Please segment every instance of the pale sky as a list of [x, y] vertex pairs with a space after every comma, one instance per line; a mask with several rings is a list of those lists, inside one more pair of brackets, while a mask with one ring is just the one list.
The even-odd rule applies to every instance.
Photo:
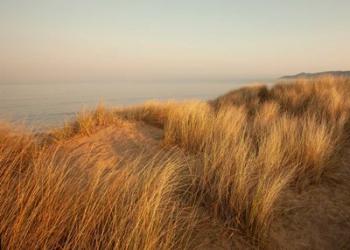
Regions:
[[92, 82], [130, 80], [146, 80], [201, 79], [213, 80], [243, 78], [277, 77], [287, 74], [333, 70], [350, 70], [350, 0], [344, 0], [220, 0], [174, 0], [164, 1], [72, 0], [0, 0], [0, 83], [52, 82]]

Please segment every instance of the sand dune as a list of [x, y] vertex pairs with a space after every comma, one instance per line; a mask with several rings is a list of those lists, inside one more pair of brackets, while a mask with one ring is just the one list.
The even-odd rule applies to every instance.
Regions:
[[76, 119], [62, 127], [34, 134], [4, 123], [0, 131], [0, 229], [2, 247], [13, 249], [260, 249], [350, 249], [350, 79], [337, 77], [323, 77], [312, 79], [287, 81], [268, 88], [264, 86], [249, 87], [234, 91], [209, 102], [198, 101], [178, 102], [148, 102], [143, 105], [121, 109], [98, 106], [96, 110], [82, 112]]

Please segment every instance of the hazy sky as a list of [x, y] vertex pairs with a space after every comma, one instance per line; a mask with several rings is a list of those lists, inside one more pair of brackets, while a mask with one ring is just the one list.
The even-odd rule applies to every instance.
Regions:
[[304, 71], [350, 70], [350, 0], [344, 0], [220, 0], [185, 0], [153, 1], [59, 0], [0, 0], [0, 83], [33, 82], [65, 82], [134, 80], [205, 79], [211, 80], [222, 79], [272, 77]]

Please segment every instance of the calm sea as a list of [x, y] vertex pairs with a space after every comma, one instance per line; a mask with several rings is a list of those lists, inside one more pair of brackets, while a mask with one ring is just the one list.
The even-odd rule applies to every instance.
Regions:
[[32, 125], [53, 125], [58, 124], [70, 118], [83, 108], [91, 108], [97, 105], [101, 100], [105, 105], [122, 106], [137, 104], [151, 99], [160, 100], [174, 99], [172, 100], [197, 99], [205, 100], [214, 98], [230, 90], [249, 85], [251, 81], [238, 81], [234, 82], [225, 82], [215, 83], [211, 82], [161, 83], [145, 83], [141, 82], [133, 83], [111, 83], [97, 84], [87, 83], [65, 84], [0, 84], [0, 120], [20, 121]]

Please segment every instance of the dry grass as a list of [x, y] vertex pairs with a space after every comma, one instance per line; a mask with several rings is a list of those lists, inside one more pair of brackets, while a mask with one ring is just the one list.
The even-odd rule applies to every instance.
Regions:
[[[323, 175], [328, 171], [333, 170], [340, 153], [348, 136], [346, 128], [349, 121], [349, 108], [348, 94], [343, 87], [350, 81], [345, 79], [333, 80], [319, 79], [315, 82], [303, 81], [287, 85], [279, 85], [273, 88], [269, 93], [265, 87], [253, 87], [251, 94], [247, 88], [233, 92], [211, 103], [214, 109], [205, 103], [190, 103], [178, 106], [169, 113], [167, 125], [165, 129], [165, 142], [169, 144], [177, 144], [189, 152], [196, 153], [202, 160], [198, 176], [198, 186], [209, 200], [207, 208], [213, 210], [216, 216], [222, 218], [230, 226], [239, 226], [245, 233], [250, 232], [252, 237], [260, 240], [264, 239], [274, 218], [274, 212], [276, 205], [284, 190], [292, 186], [302, 189], [311, 183], [319, 183]], [[242, 101], [247, 98], [247, 102]]]
[[84, 110], [77, 114], [76, 118], [72, 121], [69, 121], [64, 124], [62, 128], [57, 128], [50, 132], [51, 138], [58, 140], [65, 140], [73, 137], [77, 135], [82, 136], [88, 136], [96, 132], [99, 128], [104, 127], [111, 125], [121, 125], [122, 123], [121, 119], [116, 115], [116, 111], [112, 109], [108, 109], [101, 103], [93, 110]]
[[[99, 153], [77, 157], [70, 156], [60, 145], [41, 148], [32, 147], [35, 143], [32, 138], [21, 135], [14, 135], [8, 136], [8, 132], [1, 134], [0, 185], [0, 229], [3, 245], [8, 249], [163, 249], [178, 249], [191, 248], [192, 244], [190, 240], [199, 222], [197, 218], [195, 204], [189, 203], [185, 205], [180, 198], [187, 192], [188, 186], [185, 165], [169, 153], [159, 153], [151, 157], [148, 162], [142, 162], [138, 159], [114, 162], [112, 170], [101, 161]], [[79, 166], [94, 166], [98, 165], [103, 167], [88, 173]]]
[[[159, 143], [161, 150], [131, 159], [125, 156], [123, 160], [110, 159], [106, 161], [97, 150], [80, 154], [69, 152], [59, 143], [39, 143], [35, 136], [14, 130], [10, 127], [0, 128], [0, 233], [3, 246], [14, 249], [171, 249], [216, 248], [204, 239], [218, 237], [216, 233], [204, 234], [217, 230], [209, 226], [219, 223], [229, 244], [226, 248], [233, 248], [239, 240], [237, 235], [242, 235], [248, 248], [285, 249], [294, 249], [289, 246], [274, 245], [271, 229], [277, 219], [287, 217], [288, 211], [311, 207], [312, 202], [309, 198], [286, 209], [280, 205], [286, 200], [319, 188], [339, 186], [344, 197], [350, 192], [341, 185], [349, 182], [350, 175], [345, 174], [350, 165], [347, 154], [349, 146], [350, 80], [345, 78], [331, 78], [327, 77], [278, 84], [270, 89], [262, 86], [234, 91], [209, 103], [197, 101], [178, 103], [161, 103], [151, 102], [144, 105], [125, 109], [109, 110], [100, 105], [95, 111], [84, 112], [64, 127], [48, 133], [58, 141], [67, 141], [76, 136], [93, 136], [96, 131], [111, 125], [119, 126], [128, 120], [141, 121], [163, 129], [164, 137]], [[346, 201], [337, 200], [342, 212], [336, 216], [350, 216], [350, 206], [344, 205]], [[345, 222], [338, 226], [343, 230], [350, 230], [350, 223]], [[284, 226], [285, 235], [292, 234], [291, 228]], [[92, 171], [87, 171], [80, 166], [91, 167]], [[317, 249], [307, 243], [302, 243], [309, 248]], [[317, 219], [327, 221], [327, 215]]]
[[166, 122], [168, 115], [169, 111], [179, 104], [173, 101], [164, 102], [152, 101], [148, 101], [143, 104], [136, 106], [120, 109], [115, 112], [119, 115], [118, 116], [128, 120], [143, 121], [154, 126], [159, 128], [163, 128]]

